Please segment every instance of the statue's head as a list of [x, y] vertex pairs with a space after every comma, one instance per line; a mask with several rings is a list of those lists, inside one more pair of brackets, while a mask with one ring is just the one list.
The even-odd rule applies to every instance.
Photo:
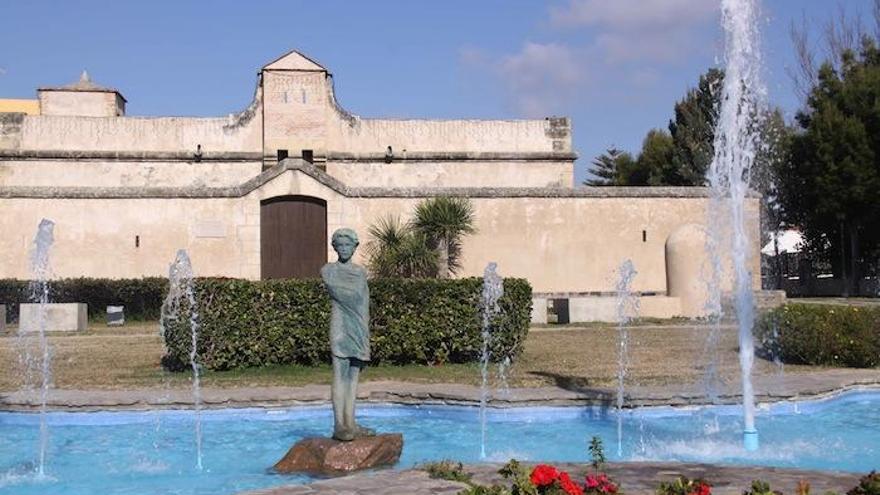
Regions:
[[337, 253], [340, 261], [347, 262], [353, 255], [359, 243], [358, 237], [355, 231], [349, 228], [340, 228], [333, 232], [331, 243], [334, 249]]

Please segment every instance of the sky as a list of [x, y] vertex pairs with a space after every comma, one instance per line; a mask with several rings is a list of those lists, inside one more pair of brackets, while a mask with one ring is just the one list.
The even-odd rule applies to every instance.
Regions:
[[[719, 0], [500, 0], [384, 1], [208, 0], [94, 1], [3, 0], [0, 4], [0, 98], [34, 98], [36, 87], [71, 83], [86, 68], [95, 82], [119, 89], [128, 100], [127, 115], [221, 116], [244, 109], [252, 98], [258, 69], [293, 48], [316, 60], [334, 74], [337, 100], [346, 110], [366, 118], [499, 119], [539, 118], [562, 115], [572, 118], [574, 150], [579, 154], [574, 173], [578, 183], [584, 179], [591, 160], [611, 145], [636, 153], [648, 129], [667, 126], [675, 104], [709, 67], [721, 65], [723, 52]], [[801, 105], [787, 70], [795, 65], [789, 26], [805, 24], [814, 43], [821, 37], [823, 26], [843, 8], [852, 17], [862, 12], [869, 20], [872, 0], [762, 0], [761, 5], [762, 45], [769, 104], [781, 107], [790, 119]]]

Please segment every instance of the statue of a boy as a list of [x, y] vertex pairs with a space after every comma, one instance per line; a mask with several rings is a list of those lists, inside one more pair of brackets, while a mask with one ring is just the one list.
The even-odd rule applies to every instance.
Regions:
[[334, 415], [334, 429], [333, 438], [343, 441], [350, 441], [357, 437], [376, 434], [371, 430], [356, 424], [354, 410], [359, 374], [370, 359], [369, 328], [369, 292], [366, 269], [353, 263], [351, 259], [359, 243], [357, 235], [351, 228], [340, 228], [332, 234], [332, 245], [338, 256], [338, 261], [324, 265], [321, 270], [321, 276], [331, 298], [330, 340], [334, 375], [332, 387], [332, 400]]

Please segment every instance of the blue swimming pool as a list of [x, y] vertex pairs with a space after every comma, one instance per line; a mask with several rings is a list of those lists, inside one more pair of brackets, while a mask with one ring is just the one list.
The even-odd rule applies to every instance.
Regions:
[[[0, 413], [0, 493], [31, 494], [231, 494], [241, 491], [305, 481], [304, 477], [273, 475], [266, 470], [299, 438], [328, 434], [332, 414], [328, 407], [277, 410], [249, 409], [203, 411], [203, 471], [197, 470], [191, 411], [67, 413], [49, 413], [50, 436], [45, 478], [35, 476], [39, 430], [39, 416], [28, 413]], [[862, 472], [880, 467], [880, 391], [858, 391], [823, 400], [776, 404], [760, 409], [756, 421], [761, 434], [761, 450], [750, 453], [741, 448], [740, 408], [724, 406], [696, 408], [645, 408], [624, 413], [622, 455], [618, 457], [617, 418], [613, 410], [598, 408], [524, 408], [490, 411], [487, 449], [489, 460], [587, 461], [586, 441], [595, 434], [603, 438], [609, 460], [673, 460], [839, 470]], [[477, 408], [462, 407], [366, 405], [357, 413], [363, 423], [380, 431], [404, 433], [405, 444], [400, 467], [446, 458], [470, 462], [480, 462], [480, 428]]]

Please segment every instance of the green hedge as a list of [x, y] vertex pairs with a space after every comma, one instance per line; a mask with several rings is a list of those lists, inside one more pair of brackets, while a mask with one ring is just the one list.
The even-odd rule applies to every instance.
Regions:
[[[82, 302], [88, 305], [89, 318], [93, 320], [104, 319], [107, 305], [123, 305], [126, 320], [158, 320], [161, 308], [167, 290], [168, 282], [166, 278], [155, 277], [136, 279], [112, 279], [74, 278], [51, 281], [49, 285], [49, 298], [51, 302], [62, 303]], [[0, 304], [6, 304], [8, 319], [13, 322], [18, 321], [18, 304], [32, 301], [28, 280], [0, 279]]]
[[[330, 361], [328, 332], [330, 313], [329, 297], [319, 280], [284, 280], [250, 281], [234, 279], [196, 279], [196, 294], [200, 324], [198, 347], [200, 364], [206, 369], [221, 370], [279, 364], [313, 365]], [[370, 281], [371, 303], [371, 346], [373, 362], [400, 364], [413, 363], [433, 364], [471, 362], [479, 359], [481, 348], [481, 321], [478, 307], [482, 286], [482, 278], [451, 280], [423, 279], [382, 279]], [[503, 311], [493, 322], [493, 355], [516, 357], [521, 353], [530, 322], [531, 287], [524, 279], [505, 279], [504, 296], [499, 303]], [[163, 360], [167, 369], [180, 370], [189, 367], [190, 335], [188, 318], [170, 323], [165, 336], [167, 353]]]
[[760, 351], [767, 355], [776, 355], [785, 363], [869, 368], [880, 365], [880, 308], [871, 308], [834, 305], [788, 304], [764, 315], [756, 327], [756, 335], [762, 343]]

